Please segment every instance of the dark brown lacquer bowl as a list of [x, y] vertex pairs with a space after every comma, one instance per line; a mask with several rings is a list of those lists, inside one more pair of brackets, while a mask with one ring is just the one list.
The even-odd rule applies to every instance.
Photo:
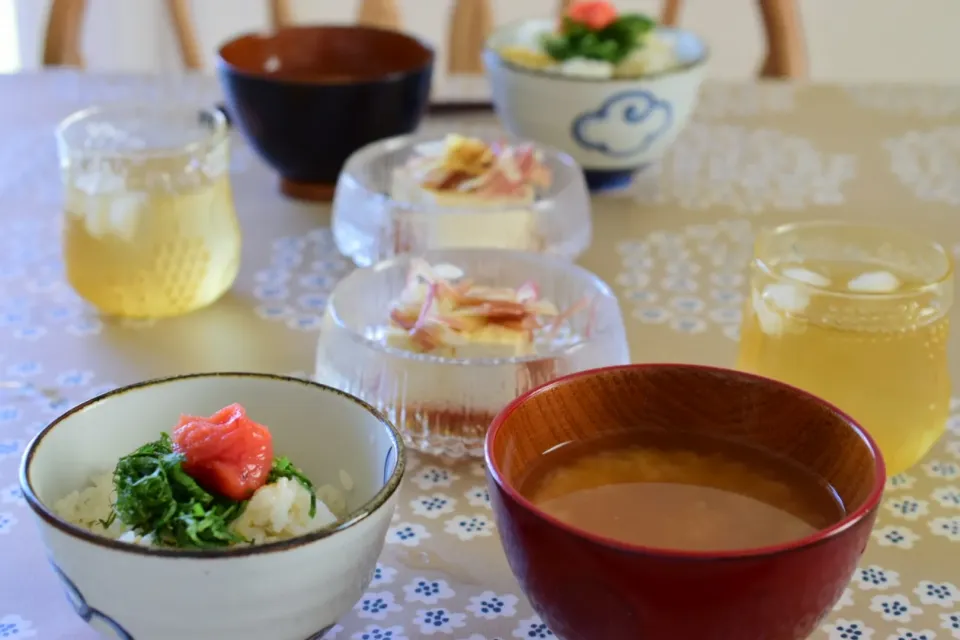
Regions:
[[[771, 380], [729, 370], [687, 365], [641, 364], [582, 372], [556, 380], [517, 399], [498, 415], [487, 435], [486, 455], [491, 496], [501, 540], [512, 570], [537, 613], [558, 637], [564, 640], [799, 640], [808, 637], [842, 594], [867, 544], [884, 487], [885, 471], [880, 451], [862, 429], [843, 413], [812, 395]], [[809, 537], [781, 546], [732, 552], [705, 553], [643, 548], [600, 537], [560, 522], [540, 511], [517, 491], [523, 474], [545, 452], [563, 443], [636, 428], [705, 432], [762, 447], [799, 462], [829, 481], [843, 500], [850, 515], [838, 523]]]
[[354, 151], [374, 141], [415, 131], [428, 105], [435, 52], [414, 37], [399, 32], [363, 26], [302, 26], [282, 28], [274, 33], [242, 35], [219, 48], [217, 71], [230, 115], [259, 155], [280, 174], [282, 191], [294, 198], [313, 200], [330, 200], [341, 166]]

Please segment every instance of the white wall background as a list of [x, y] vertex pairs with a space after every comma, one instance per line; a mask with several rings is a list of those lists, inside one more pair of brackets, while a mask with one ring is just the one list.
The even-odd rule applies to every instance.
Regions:
[[[808, 40], [812, 79], [820, 81], [915, 81], [960, 82], [960, 0], [800, 0]], [[173, 72], [180, 68], [172, 34], [161, 0], [90, 0], [83, 45], [89, 69], [143, 72]], [[713, 49], [711, 73], [714, 78], [737, 79], [752, 77], [762, 55], [761, 32], [753, 0], [688, 0], [682, 24], [705, 35]], [[217, 44], [238, 32], [260, 29], [268, 22], [266, 0], [193, 0], [193, 14], [204, 50], [208, 53], [208, 69]], [[2, 4], [15, 3], [19, 58], [24, 69], [38, 67], [48, 0], [0, 0], [0, 23], [5, 22]], [[406, 28], [439, 45], [441, 56], [451, 0], [400, 0]], [[356, 0], [299, 0], [293, 3], [298, 22], [351, 22], [357, 7]], [[557, 0], [494, 0], [497, 19], [502, 22], [551, 13]], [[621, 8], [659, 12], [660, 0], [619, 0]], [[0, 48], [8, 37], [0, 26]]]
[[14, 0], [0, 0], [0, 73], [6, 73], [18, 70], [20, 66], [20, 57], [19, 42], [15, 12]]

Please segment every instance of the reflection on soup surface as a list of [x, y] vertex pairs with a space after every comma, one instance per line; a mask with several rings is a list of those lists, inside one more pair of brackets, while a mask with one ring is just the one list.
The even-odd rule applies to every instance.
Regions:
[[794, 462], [758, 448], [695, 433], [640, 430], [564, 445], [544, 455], [521, 482], [521, 492], [545, 512], [580, 529], [622, 542], [658, 548], [698, 551], [742, 550], [779, 544], [804, 537], [843, 519], [846, 510], [832, 487], [817, 475]]

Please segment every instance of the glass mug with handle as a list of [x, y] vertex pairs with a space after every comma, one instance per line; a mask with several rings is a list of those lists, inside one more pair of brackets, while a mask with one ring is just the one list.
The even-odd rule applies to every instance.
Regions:
[[229, 136], [225, 115], [215, 110], [197, 112], [197, 108], [140, 105], [90, 108], [71, 115], [60, 124], [56, 132], [65, 199], [63, 247], [67, 279], [78, 294], [106, 314], [130, 317], [159, 317], [179, 315], [213, 303], [231, 287], [239, 270], [241, 237], [229, 181]]
[[738, 368], [798, 386], [831, 402], [860, 422], [878, 442], [891, 475], [904, 471], [922, 458], [944, 432], [951, 396], [948, 362], [949, 313], [953, 299], [953, 262], [943, 247], [923, 237], [901, 229], [835, 221], [788, 224], [759, 234], [750, 271], [750, 289], [741, 330]]

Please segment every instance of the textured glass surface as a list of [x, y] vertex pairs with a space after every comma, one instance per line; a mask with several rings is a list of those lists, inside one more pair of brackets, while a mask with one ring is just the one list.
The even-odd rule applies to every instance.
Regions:
[[482, 455], [483, 437], [495, 414], [517, 396], [556, 377], [577, 371], [629, 362], [629, 355], [619, 304], [608, 286], [591, 273], [560, 258], [503, 250], [466, 249], [429, 252], [423, 256], [432, 264], [451, 263], [461, 268], [476, 284], [515, 287], [532, 280], [540, 287], [541, 295], [562, 310], [586, 299], [592, 303], [568, 319], [556, 341], [538, 347], [536, 355], [510, 358], [454, 359], [391, 348], [377, 338], [378, 331], [386, 326], [391, 303], [398, 298], [405, 285], [411, 258], [402, 256], [350, 274], [337, 285], [329, 301], [321, 331], [317, 356], [317, 380], [357, 395], [377, 407], [399, 426], [409, 444], [421, 451], [458, 457]]
[[[455, 206], [404, 202], [393, 198], [395, 172], [413, 156], [417, 146], [424, 143], [442, 141], [436, 134], [398, 137], [378, 142], [361, 149], [349, 159], [339, 179], [333, 206], [333, 230], [338, 249], [360, 266], [367, 266], [396, 255], [436, 249], [471, 248], [504, 248], [551, 254], [573, 259], [589, 245], [591, 238], [590, 201], [581, 169], [569, 156], [549, 148], [538, 147], [553, 176], [552, 184], [533, 203], [490, 205], [471, 203]], [[494, 142], [495, 138], [484, 136], [485, 141]]]
[[160, 317], [183, 314], [214, 302], [232, 285], [239, 269], [241, 238], [230, 185], [227, 127], [223, 115], [216, 111], [202, 112], [195, 108], [141, 105], [86, 109], [67, 118], [56, 131], [64, 194], [63, 252], [67, 278], [77, 293], [106, 314], [133, 317]]

